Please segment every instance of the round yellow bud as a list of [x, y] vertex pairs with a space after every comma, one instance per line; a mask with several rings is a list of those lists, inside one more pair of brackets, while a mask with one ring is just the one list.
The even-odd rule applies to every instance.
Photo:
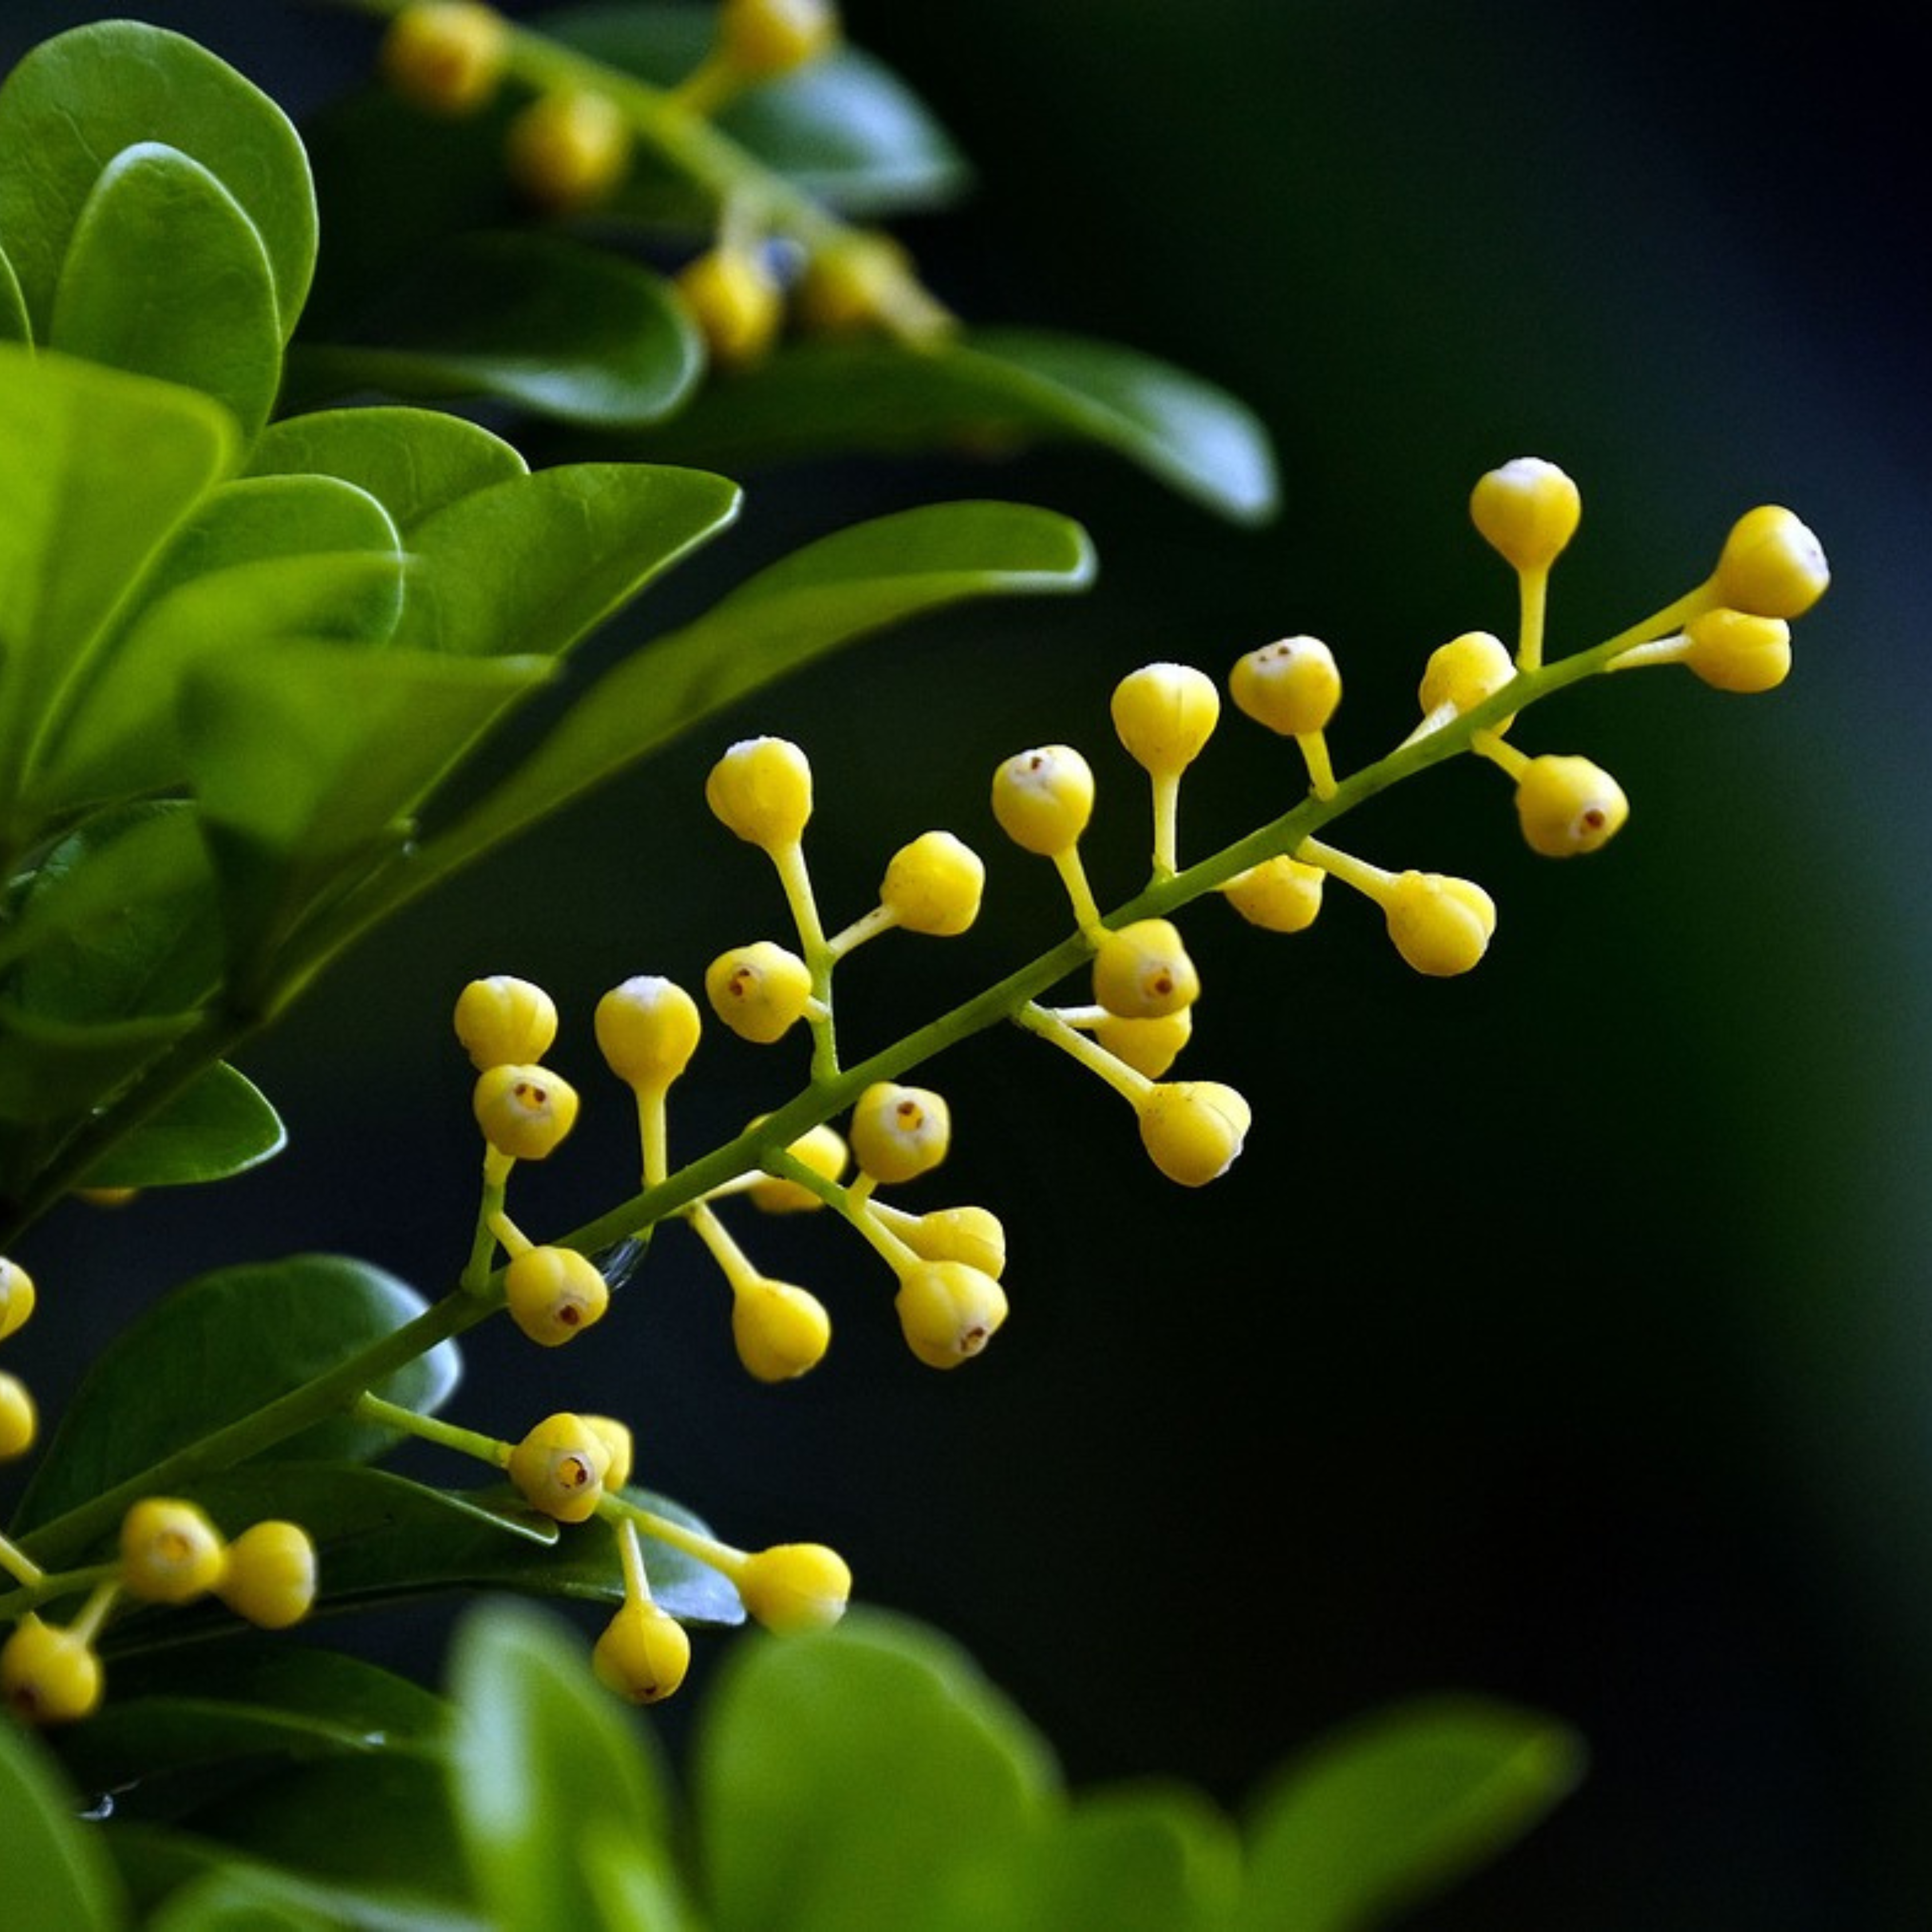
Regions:
[[30, 1611], [0, 1647], [0, 1697], [16, 1718], [32, 1725], [47, 1725], [77, 1720], [90, 1714], [100, 1703], [103, 1679], [99, 1660], [86, 1641], [70, 1630], [46, 1624]]
[[304, 1530], [293, 1522], [272, 1520], [259, 1522], [244, 1531], [230, 1546], [227, 1570], [216, 1592], [230, 1610], [260, 1628], [282, 1630], [301, 1621], [313, 1607], [317, 1590], [317, 1563], [314, 1544]]
[[1790, 511], [1777, 506], [1762, 506], [1748, 512], [1733, 526], [1724, 546], [1712, 581], [1721, 604], [1749, 615], [1789, 620], [1800, 616], [1821, 597], [1829, 584], [1829, 571], [1822, 545], [1815, 534]]
[[1240, 1153], [1252, 1120], [1251, 1109], [1244, 1097], [1233, 1088], [1214, 1082], [1184, 1082], [1156, 1084], [1138, 1108], [1141, 1136], [1149, 1156], [1162, 1174], [1184, 1186], [1202, 1186], [1224, 1174]]
[[504, 1064], [538, 1062], [555, 1040], [558, 1028], [557, 1010], [548, 993], [532, 982], [508, 975], [496, 975], [471, 981], [460, 994], [454, 1011], [454, 1028], [460, 1042], [479, 1072]]
[[1534, 573], [1546, 570], [1574, 536], [1580, 521], [1580, 494], [1574, 481], [1555, 464], [1537, 458], [1517, 458], [1485, 474], [1473, 488], [1470, 504], [1471, 518], [1481, 536], [1520, 572]]
[[740, 1361], [754, 1377], [768, 1384], [789, 1380], [807, 1372], [824, 1358], [831, 1338], [829, 1315], [818, 1299], [801, 1287], [763, 1278], [734, 1289], [731, 1330]]
[[604, 1483], [611, 1462], [610, 1450], [600, 1432], [585, 1418], [566, 1412], [551, 1415], [532, 1429], [509, 1454], [507, 1468], [511, 1481], [533, 1508], [562, 1522], [580, 1523], [594, 1514], [604, 1492]]
[[541, 1346], [551, 1348], [563, 1344], [598, 1322], [608, 1310], [609, 1287], [602, 1272], [586, 1256], [572, 1250], [551, 1246], [532, 1246], [511, 1260], [504, 1274], [506, 1300], [511, 1318], [524, 1334]]
[[500, 1154], [517, 1160], [545, 1159], [569, 1133], [578, 1114], [578, 1096], [568, 1082], [540, 1066], [512, 1064], [493, 1066], [479, 1075], [472, 1095], [474, 1117], [491, 1148]]
[[23, 1267], [0, 1256], [0, 1340], [4, 1340], [23, 1327], [34, 1312], [38, 1297], [34, 1281]]
[[738, 742], [728, 748], [707, 776], [704, 796], [715, 816], [739, 838], [770, 852], [797, 844], [813, 809], [812, 778], [810, 765], [802, 749], [786, 740], [767, 736]]
[[748, 1556], [735, 1582], [747, 1614], [770, 1630], [789, 1634], [830, 1627], [842, 1618], [850, 1598], [852, 1582], [850, 1568], [835, 1551], [816, 1544], [777, 1545]]
[[872, 326], [890, 308], [895, 297], [913, 279], [910, 258], [896, 242], [881, 233], [848, 232], [812, 251], [794, 295], [794, 313], [799, 327], [814, 333], [838, 336], [856, 334]]
[[684, 1072], [696, 1049], [701, 1033], [701, 1018], [695, 1002], [682, 988], [662, 976], [634, 976], [602, 995], [595, 1010], [592, 1028], [600, 1050], [613, 1072], [634, 1089], [653, 1090], [668, 1087]]
[[[820, 1124], [790, 1144], [788, 1151], [814, 1172], [834, 1182], [839, 1180], [845, 1171], [850, 1153], [843, 1136], [829, 1125]], [[779, 1177], [767, 1176], [752, 1184], [747, 1190], [754, 1204], [766, 1213], [813, 1211], [824, 1205], [819, 1196], [795, 1181]]]
[[1595, 851], [1613, 836], [1627, 820], [1629, 806], [1624, 792], [1610, 775], [1583, 757], [1545, 754], [1532, 759], [1519, 780], [1514, 800], [1525, 838], [1533, 850], [1545, 856], [1560, 857]]
[[950, 1148], [950, 1120], [947, 1104], [938, 1093], [926, 1089], [879, 1082], [868, 1088], [858, 1098], [851, 1117], [849, 1141], [860, 1170], [879, 1184], [890, 1185], [908, 1181], [942, 1162]]
[[191, 1502], [154, 1496], [135, 1503], [123, 1518], [119, 1536], [120, 1586], [127, 1593], [148, 1601], [172, 1604], [187, 1604], [221, 1586], [229, 1559], [223, 1538], [204, 1512]]
[[634, 1434], [628, 1426], [616, 1418], [598, 1414], [581, 1414], [578, 1419], [602, 1442], [610, 1457], [602, 1480], [606, 1492], [620, 1492], [630, 1480], [634, 1470]]
[[1321, 910], [1324, 874], [1322, 869], [1284, 854], [1252, 866], [1229, 880], [1221, 888], [1223, 896], [1246, 921], [1261, 928], [1282, 933], [1299, 932], [1312, 925]]
[[763, 77], [786, 73], [818, 58], [836, 43], [839, 32], [839, 14], [830, 0], [723, 0], [718, 17], [718, 44], [725, 58], [742, 74]]
[[924, 1261], [963, 1261], [997, 1280], [1003, 1274], [1007, 1249], [1003, 1224], [990, 1210], [970, 1204], [914, 1215], [882, 1202], [874, 1202], [873, 1208], [892, 1232]]
[[980, 910], [985, 878], [984, 863], [972, 850], [949, 831], [928, 831], [899, 850], [889, 862], [880, 890], [880, 902], [904, 929], [930, 936], [956, 936], [970, 928]]
[[682, 1624], [652, 1601], [626, 1600], [596, 1642], [592, 1654], [592, 1671], [600, 1683], [632, 1705], [644, 1706], [660, 1701], [676, 1691], [688, 1672], [691, 1654], [691, 1642]]
[[622, 181], [630, 166], [632, 135], [623, 111], [608, 95], [590, 89], [566, 89], [543, 94], [520, 111], [512, 122], [506, 135], [506, 164], [512, 182], [532, 201], [552, 213], [563, 214], [582, 209], [604, 198]]
[[1192, 1010], [1190, 1006], [1169, 1015], [1147, 1018], [1125, 1018], [1110, 1015], [1095, 1025], [1093, 1034], [1098, 1043], [1126, 1064], [1150, 1078], [1157, 1078], [1170, 1068], [1192, 1035]]
[[1229, 679], [1230, 692], [1238, 708], [1257, 722], [1283, 736], [1304, 736], [1324, 730], [1339, 705], [1342, 689], [1339, 670], [1329, 646], [1308, 635], [1284, 638], [1246, 654], [1234, 664]]
[[1408, 870], [1395, 879], [1384, 908], [1389, 934], [1404, 960], [1417, 971], [1431, 976], [1450, 976], [1469, 970], [1481, 960], [1496, 926], [1496, 909], [1490, 896], [1472, 882], [1453, 877]]
[[393, 90], [420, 110], [454, 118], [467, 116], [486, 106], [496, 92], [504, 70], [508, 42], [507, 24], [494, 8], [468, 0], [420, 0], [397, 14], [386, 33], [377, 56], [379, 72]]
[[981, 1269], [962, 1260], [920, 1262], [902, 1272], [894, 1304], [908, 1345], [921, 1362], [938, 1369], [952, 1369], [981, 1352], [1007, 1316], [1007, 1298], [998, 1281]]
[[1221, 700], [1213, 680], [1197, 668], [1162, 662], [1145, 666], [1129, 674], [1115, 688], [1111, 702], [1112, 716], [1121, 742], [1132, 758], [1156, 777], [1178, 773], [1198, 756], [1218, 723]]
[[[1419, 691], [1420, 702], [1426, 714], [1449, 708], [1460, 716], [1503, 689], [1516, 676], [1516, 666], [1508, 648], [1493, 634], [1480, 631], [1465, 633], [1438, 647], [1427, 660]], [[1514, 719], [1501, 720], [1492, 729], [1504, 732]]]
[[1095, 1000], [1109, 1012], [1124, 1019], [1153, 1019], [1168, 1016], [1192, 1004], [1200, 992], [1199, 976], [1172, 922], [1148, 918], [1101, 934], [1093, 962], [1093, 986]]
[[812, 974], [802, 958], [772, 942], [759, 941], [722, 952], [710, 964], [705, 978], [706, 994], [713, 1010], [730, 1030], [747, 1041], [763, 1044], [776, 1042], [802, 1017], [812, 996]]
[[1790, 625], [1784, 618], [1760, 616], [1722, 608], [1709, 610], [1690, 620], [1684, 628], [1689, 644], [1682, 661], [1700, 680], [1716, 688], [1732, 693], [1753, 694], [1775, 688], [1788, 676], [1792, 662]]
[[30, 1450], [38, 1436], [38, 1410], [28, 1389], [16, 1376], [0, 1371], [0, 1463], [15, 1460]]
[[784, 313], [783, 292], [759, 250], [748, 246], [721, 244], [694, 257], [675, 276], [674, 286], [715, 366], [731, 370], [752, 367], [767, 354], [778, 336]]
[[992, 803], [994, 818], [1006, 835], [1024, 850], [1050, 858], [1073, 848], [1088, 826], [1094, 802], [1094, 780], [1090, 766], [1079, 752], [1065, 746], [1048, 746], [1017, 754], [998, 766], [992, 783]]

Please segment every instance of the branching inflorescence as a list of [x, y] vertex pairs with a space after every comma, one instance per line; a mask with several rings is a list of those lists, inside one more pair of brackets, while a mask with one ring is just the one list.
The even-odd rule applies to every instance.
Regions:
[[[576, 1091], [544, 1066], [559, 1017], [542, 989], [512, 975], [475, 980], [456, 1002], [455, 1032], [477, 1070], [474, 1113], [485, 1144], [476, 1238], [458, 1286], [421, 1324], [422, 1351], [500, 1308], [538, 1346], [568, 1343], [597, 1324], [613, 1289], [596, 1258], [682, 1220], [716, 1263], [728, 1287], [736, 1351], [752, 1376], [777, 1383], [809, 1372], [826, 1353], [832, 1318], [813, 1292], [765, 1274], [720, 1211], [741, 1197], [770, 1213], [832, 1208], [884, 1263], [904, 1339], [920, 1362], [951, 1370], [980, 1354], [1007, 1317], [1005, 1232], [992, 1210], [969, 1204], [916, 1212], [880, 1197], [941, 1165], [952, 1133], [945, 1099], [904, 1078], [944, 1047], [1005, 1020], [1057, 1047], [1127, 1100], [1155, 1167], [1190, 1188], [1222, 1175], [1240, 1154], [1252, 1120], [1249, 1100], [1218, 1080], [1170, 1076], [1188, 1041], [1201, 980], [1172, 915], [1215, 892], [1258, 929], [1294, 934], [1315, 922], [1331, 879], [1376, 905], [1402, 958], [1425, 976], [1456, 976], [1477, 965], [1495, 936], [1495, 903], [1471, 880], [1376, 865], [1314, 836], [1358, 802], [1449, 756], [1472, 752], [1510, 778], [1523, 838], [1535, 852], [1560, 858], [1597, 850], [1624, 824], [1629, 807], [1616, 780], [1584, 757], [1525, 752], [1511, 739], [1519, 716], [1550, 693], [1596, 673], [1680, 663], [1720, 691], [1768, 690], [1789, 671], [1789, 625], [1823, 592], [1828, 574], [1817, 540], [1790, 511], [1765, 506], [1737, 522], [1708, 579], [1650, 617], [1586, 651], [1544, 662], [1546, 579], [1580, 520], [1576, 487], [1553, 464], [1525, 458], [1484, 476], [1471, 500], [1475, 526], [1516, 573], [1521, 613], [1515, 650], [1480, 631], [1459, 634], [1430, 656], [1420, 684], [1421, 722], [1387, 755], [1338, 779], [1326, 735], [1342, 691], [1334, 654], [1318, 639], [1293, 636], [1248, 652], [1226, 680], [1238, 710], [1298, 747], [1306, 793], [1282, 814], [1208, 858], [1183, 866], [1179, 790], [1220, 723], [1220, 690], [1199, 669], [1160, 662], [1134, 670], [1113, 693], [1113, 723], [1152, 788], [1151, 878], [1136, 900], [1103, 914], [1079, 855], [1097, 789], [1088, 759], [1064, 744], [1026, 749], [999, 765], [991, 784], [992, 816], [1015, 844], [1053, 863], [1066, 890], [1074, 932], [1028, 965], [854, 1067], [842, 1062], [835, 1022], [836, 969], [857, 947], [895, 930], [941, 938], [967, 931], [979, 914], [986, 868], [951, 832], [928, 831], [890, 857], [874, 908], [828, 934], [805, 857], [813, 782], [805, 752], [775, 736], [738, 742], [716, 761], [705, 789], [713, 815], [772, 864], [792, 930], [722, 952], [704, 977], [704, 1004], [740, 1037], [772, 1046], [804, 1028], [812, 1048], [802, 1090], [727, 1144], [679, 1167], [670, 1160], [669, 1096], [698, 1048], [705, 1022], [698, 999], [670, 978], [640, 974], [608, 992], [593, 1016], [599, 1051], [636, 1102], [640, 1191], [582, 1228], [539, 1243], [511, 1220], [506, 1200], [518, 1163], [549, 1158], [579, 1116]], [[625, 1600], [595, 1651], [602, 1680], [638, 1702], [667, 1696], [686, 1674], [689, 1640], [652, 1598], [638, 1538], [656, 1538], [723, 1574], [755, 1619], [778, 1630], [822, 1626], [842, 1613], [852, 1579], [838, 1555], [812, 1543], [745, 1552], [644, 1505], [631, 1492], [632, 1434], [615, 1419], [558, 1412], [510, 1442], [474, 1432], [380, 1398], [349, 1364], [265, 1416], [212, 1437], [196, 1467], [237, 1462], [334, 1409], [440, 1444], [502, 1472], [527, 1507], [566, 1526], [602, 1517], [615, 1531]], [[123, 1599], [172, 1604], [211, 1592], [258, 1624], [292, 1622], [315, 1595], [314, 1553], [295, 1526], [263, 1522], [227, 1545], [195, 1507], [135, 1486], [120, 1508], [118, 1550], [86, 1567], [51, 1574], [23, 1548], [0, 1539], [0, 1562], [19, 1582], [0, 1677], [14, 1708], [40, 1722], [84, 1715], [100, 1694], [94, 1637]], [[24, 1454], [34, 1433], [32, 1403], [15, 1378], [0, 1376], [0, 1456]], [[0, 1260], [0, 1339], [28, 1318], [35, 1292], [24, 1270]], [[62, 1594], [85, 1597], [70, 1623], [44, 1622], [40, 1606]], [[1054, 988], [1084, 970], [1088, 999], [1048, 1004]]]

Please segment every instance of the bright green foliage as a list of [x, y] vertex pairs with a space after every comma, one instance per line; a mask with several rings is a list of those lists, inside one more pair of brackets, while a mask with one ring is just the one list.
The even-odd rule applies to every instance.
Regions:
[[6, 1900], [9, 1932], [107, 1932], [124, 1922], [116, 1876], [100, 1837], [79, 1820], [75, 1794], [38, 1739], [9, 1723], [0, 1722], [0, 1816], [6, 1822], [0, 1834], [0, 1898]]

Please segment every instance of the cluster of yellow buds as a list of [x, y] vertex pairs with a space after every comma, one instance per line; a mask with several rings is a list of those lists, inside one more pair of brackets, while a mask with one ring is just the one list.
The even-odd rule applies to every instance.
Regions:
[[[38, 1434], [38, 1407], [25, 1383], [9, 1372], [0, 1371], [0, 1464], [16, 1460], [31, 1450]], [[0, 1255], [0, 1340], [4, 1340], [22, 1327], [34, 1312], [37, 1297], [34, 1283], [24, 1268]]]

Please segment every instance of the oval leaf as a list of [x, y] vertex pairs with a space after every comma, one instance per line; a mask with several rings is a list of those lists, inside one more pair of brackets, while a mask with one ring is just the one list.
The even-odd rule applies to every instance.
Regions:
[[134, 1130], [88, 1172], [83, 1184], [92, 1188], [146, 1188], [201, 1184], [228, 1178], [259, 1165], [282, 1150], [286, 1132], [276, 1112], [256, 1087], [234, 1068], [220, 1061], [208, 1067], [164, 1108]]

